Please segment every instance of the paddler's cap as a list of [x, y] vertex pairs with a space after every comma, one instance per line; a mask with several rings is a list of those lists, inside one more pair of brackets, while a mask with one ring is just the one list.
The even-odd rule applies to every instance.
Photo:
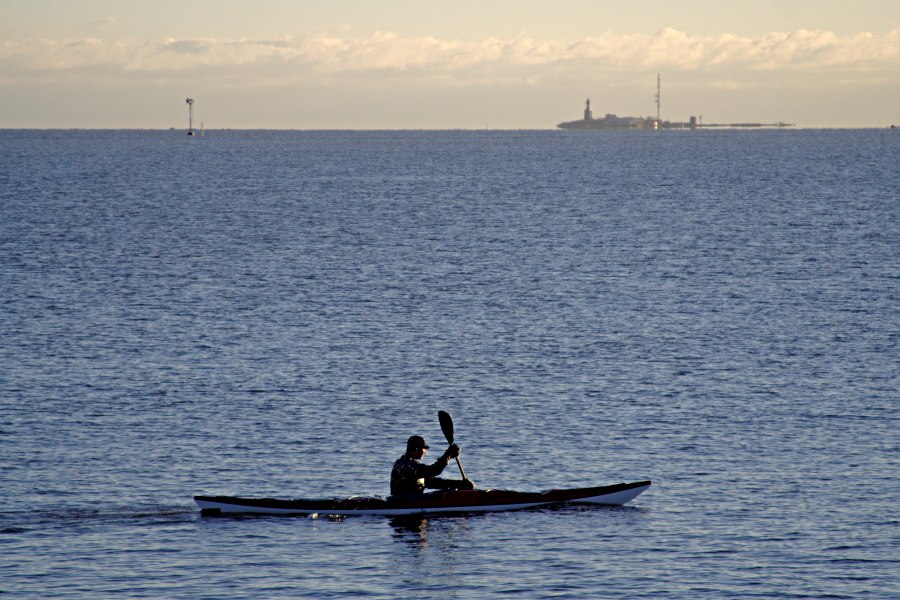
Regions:
[[424, 438], [417, 435], [413, 435], [408, 439], [407, 446], [408, 450], [425, 448], [423, 449], [429, 449], [429, 446], [425, 442]]

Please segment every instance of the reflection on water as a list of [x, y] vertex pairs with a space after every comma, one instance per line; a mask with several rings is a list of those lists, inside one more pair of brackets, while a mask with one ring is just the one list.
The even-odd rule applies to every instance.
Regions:
[[420, 594], [431, 596], [436, 589], [450, 594], [464, 586], [465, 577], [462, 566], [465, 562], [466, 548], [471, 546], [473, 530], [469, 527], [471, 519], [478, 515], [428, 515], [393, 517], [389, 522], [393, 530], [392, 535], [396, 548], [394, 566], [394, 571], [411, 598]]
[[422, 550], [433, 548], [445, 550], [455, 546], [461, 534], [468, 532], [470, 520], [483, 516], [475, 514], [464, 514], [462, 515], [444, 515], [427, 517], [423, 515], [417, 515], [403, 516], [391, 518], [389, 522], [393, 530], [394, 541], [403, 542]]
[[390, 519], [390, 524], [394, 530], [393, 537], [396, 541], [405, 542], [415, 546], [427, 547], [428, 543], [427, 531], [429, 520], [423, 516], [403, 516]]

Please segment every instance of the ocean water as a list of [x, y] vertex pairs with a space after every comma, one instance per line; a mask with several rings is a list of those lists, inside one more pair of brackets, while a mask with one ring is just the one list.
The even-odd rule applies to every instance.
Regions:
[[[640, 132], [323, 132], [213, 131], [201, 138], [168, 131], [5, 131], [0, 142], [0, 596], [35, 598], [900, 598], [900, 134], [887, 130]], [[537, 490], [652, 479], [655, 485], [625, 508], [580, 507], [408, 520], [382, 518], [204, 518], [192, 504], [193, 494], [298, 497], [388, 494], [389, 470], [413, 432], [425, 436], [436, 455], [443, 446], [436, 411], [452, 413], [466, 473], [482, 488]]]

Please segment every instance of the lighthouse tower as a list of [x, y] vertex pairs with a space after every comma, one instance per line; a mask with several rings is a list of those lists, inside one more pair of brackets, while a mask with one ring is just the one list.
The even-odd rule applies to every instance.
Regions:
[[590, 105], [590, 99], [586, 99], [586, 107], [584, 111], [584, 119], [585, 121], [589, 121], [593, 119], [592, 115], [592, 111]]

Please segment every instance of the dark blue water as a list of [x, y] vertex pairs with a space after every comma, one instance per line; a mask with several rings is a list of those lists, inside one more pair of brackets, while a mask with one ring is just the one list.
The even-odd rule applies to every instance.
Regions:
[[[900, 595], [900, 168], [900, 135], [890, 131], [551, 132], [211, 132], [205, 139], [158, 131], [6, 131], [0, 137], [0, 594], [24, 597], [703, 598], [892, 598]], [[200, 519], [193, 494], [299, 497], [388, 493], [388, 471], [411, 433], [423, 434], [440, 453], [439, 409], [453, 414], [465, 469], [479, 486], [531, 490], [653, 479], [654, 486], [629, 506], [427, 518], [410, 524], [380, 517]]]

